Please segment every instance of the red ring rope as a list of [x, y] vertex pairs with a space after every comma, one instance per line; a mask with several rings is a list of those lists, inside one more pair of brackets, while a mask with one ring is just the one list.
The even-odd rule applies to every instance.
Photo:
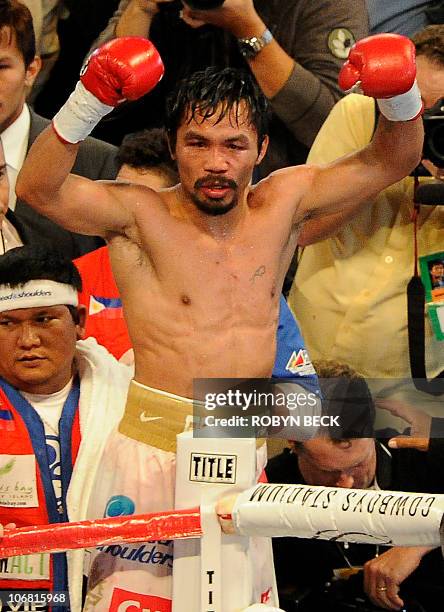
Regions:
[[132, 516], [124, 516], [113, 518], [36, 526], [32, 526], [15, 529], [5, 529], [4, 534], [0, 541], [0, 558], [39, 552], [49, 552], [54, 553], [73, 549], [110, 544], [121, 542], [134, 542], [199, 537], [203, 534], [201, 526], [200, 512], [199, 508], [177, 510]]

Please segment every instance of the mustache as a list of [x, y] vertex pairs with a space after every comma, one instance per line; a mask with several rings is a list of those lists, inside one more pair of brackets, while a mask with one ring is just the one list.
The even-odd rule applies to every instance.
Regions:
[[194, 186], [196, 189], [208, 187], [213, 188], [229, 188], [234, 190], [237, 189], [237, 183], [233, 180], [225, 177], [217, 176], [212, 176], [210, 175], [196, 180]]

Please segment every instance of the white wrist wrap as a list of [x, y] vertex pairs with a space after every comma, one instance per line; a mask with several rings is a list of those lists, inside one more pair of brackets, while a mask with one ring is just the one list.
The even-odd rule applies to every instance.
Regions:
[[114, 107], [104, 104], [85, 88], [81, 82], [79, 81], [67, 101], [53, 118], [53, 125], [56, 132], [60, 138], [67, 142], [76, 143], [85, 139], [104, 116], [112, 111]]
[[378, 106], [382, 114], [390, 121], [408, 121], [417, 117], [422, 112], [422, 101], [419, 89], [416, 80], [410, 90], [403, 94], [385, 99], [377, 99]]

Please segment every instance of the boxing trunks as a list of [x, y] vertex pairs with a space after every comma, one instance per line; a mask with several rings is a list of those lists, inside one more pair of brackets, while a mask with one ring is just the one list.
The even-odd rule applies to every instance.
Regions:
[[[117, 431], [112, 433], [107, 443], [97, 475], [94, 492], [88, 511], [88, 518], [146, 513], [174, 509], [176, 461], [176, 436], [186, 428], [187, 418], [193, 414], [193, 404], [192, 400], [149, 388], [133, 381], [130, 387], [125, 413]], [[87, 591], [84, 612], [120, 612], [129, 608], [162, 612], [170, 612], [172, 595], [173, 541], [164, 540], [131, 544], [119, 543], [88, 550], [86, 556]], [[268, 554], [267, 578], [262, 579], [261, 571], [248, 572], [252, 581], [251, 592], [263, 592], [273, 570], [271, 546], [261, 555], [255, 547], [255, 555], [262, 569]], [[263, 443], [257, 450], [257, 475], [262, 474], [266, 461], [266, 447]], [[245, 555], [253, 568], [255, 561], [253, 555], [247, 551]], [[229, 589], [236, 589], [236, 584], [230, 584]], [[245, 589], [245, 584], [239, 584], [240, 588]]]

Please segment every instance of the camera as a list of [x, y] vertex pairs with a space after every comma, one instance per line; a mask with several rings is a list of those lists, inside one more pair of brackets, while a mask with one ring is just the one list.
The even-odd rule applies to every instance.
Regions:
[[424, 139], [423, 158], [431, 161], [436, 166], [440, 168], [444, 168], [444, 98], [441, 98], [434, 106], [424, 112], [423, 118], [424, 130], [425, 134]]

